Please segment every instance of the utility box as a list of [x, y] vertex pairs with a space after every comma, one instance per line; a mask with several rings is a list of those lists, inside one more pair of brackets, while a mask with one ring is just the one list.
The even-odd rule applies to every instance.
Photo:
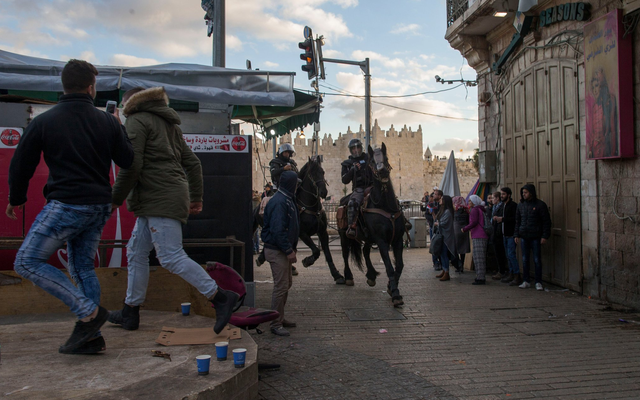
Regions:
[[425, 248], [427, 245], [427, 223], [426, 218], [422, 217], [412, 217], [408, 219], [412, 225], [410, 232], [410, 248]]
[[489, 151], [483, 151], [478, 153], [478, 157], [479, 183], [493, 183], [497, 182], [497, 173], [496, 152], [488, 150]]

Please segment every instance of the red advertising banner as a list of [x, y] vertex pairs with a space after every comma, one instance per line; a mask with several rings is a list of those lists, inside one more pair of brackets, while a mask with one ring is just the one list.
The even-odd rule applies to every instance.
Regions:
[[631, 36], [623, 38], [622, 10], [617, 9], [584, 26], [585, 66], [586, 140], [587, 159], [615, 159], [633, 157], [635, 152], [633, 118], [633, 105], [632, 52]]

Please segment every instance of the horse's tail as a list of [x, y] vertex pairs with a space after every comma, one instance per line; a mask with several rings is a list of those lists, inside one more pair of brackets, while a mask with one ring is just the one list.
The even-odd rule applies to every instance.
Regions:
[[361, 243], [355, 240], [349, 240], [349, 248], [352, 262], [356, 265], [361, 272], [365, 271], [364, 270], [363, 259], [362, 248]]

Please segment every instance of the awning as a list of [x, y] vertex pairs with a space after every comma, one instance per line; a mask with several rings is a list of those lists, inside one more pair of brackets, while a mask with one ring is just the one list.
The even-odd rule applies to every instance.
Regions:
[[[97, 80], [97, 91], [128, 90], [138, 86], [146, 88], [163, 86], [170, 98], [178, 100], [235, 105], [273, 106], [294, 107], [295, 103], [293, 92], [294, 72], [277, 72], [231, 69], [193, 64], [171, 63], [153, 66], [137, 67], [97, 66], [99, 73]], [[46, 91], [63, 92], [60, 76], [65, 62], [21, 55], [0, 50], [0, 88], [11, 90]]]
[[232, 113], [231, 118], [263, 126], [265, 130], [266, 139], [282, 136], [295, 130], [301, 129], [308, 125], [319, 121], [319, 103], [318, 98], [314, 95], [307, 94], [294, 89], [295, 103], [294, 107], [260, 106], [235, 106]]

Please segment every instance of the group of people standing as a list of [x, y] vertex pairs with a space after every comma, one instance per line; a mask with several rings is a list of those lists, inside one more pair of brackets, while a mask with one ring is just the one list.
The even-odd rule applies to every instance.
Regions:
[[[476, 275], [473, 285], [486, 285], [487, 262], [489, 253], [495, 260], [498, 271], [491, 279], [524, 289], [530, 287], [530, 257], [532, 252], [535, 269], [535, 288], [543, 291], [542, 280], [541, 245], [545, 244], [551, 233], [551, 221], [548, 208], [545, 202], [537, 198], [535, 186], [527, 183], [520, 190], [520, 199], [518, 203], [512, 199], [512, 190], [508, 187], [504, 187], [498, 192], [490, 194], [486, 203], [477, 195], [469, 196], [468, 201], [460, 196], [447, 196], [437, 188], [430, 194], [425, 193], [423, 200], [426, 218], [430, 228], [430, 237], [434, 240], [435, 235], [441, 235], [443, 243], [439, 251], [432, 255], [434, 269], [440, 273], [435, 277], [442, 281], [450, 281], [449, 265], [453, 265], [457, 273], [463, 273], [464, 269], [465, 256], [472, 251]], [[521, 274], [515, 248], [519, 243], [521, 247], [523, 267]]]

